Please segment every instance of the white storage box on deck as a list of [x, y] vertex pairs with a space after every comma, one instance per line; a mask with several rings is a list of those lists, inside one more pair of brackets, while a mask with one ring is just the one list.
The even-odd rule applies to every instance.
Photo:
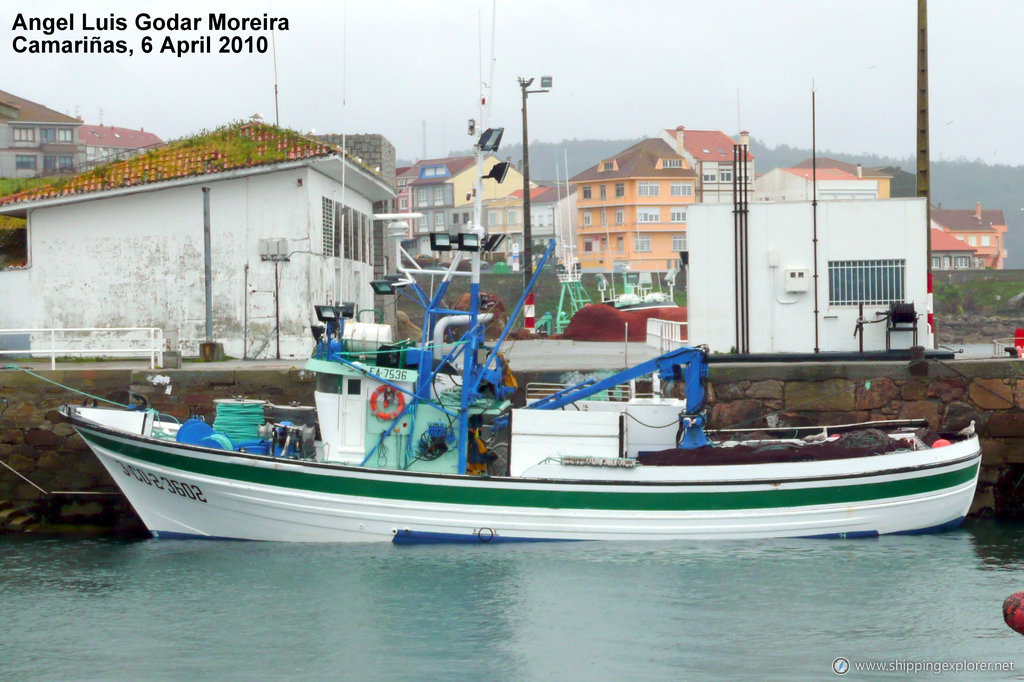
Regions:
[[510, 475], [517, 476], [546, 459], [566, 455], [605, 458], [618, 458], [621, 452], [620, 423], [620, 413], [517, 409], [512, 410], [510, 456], [509, 461]]

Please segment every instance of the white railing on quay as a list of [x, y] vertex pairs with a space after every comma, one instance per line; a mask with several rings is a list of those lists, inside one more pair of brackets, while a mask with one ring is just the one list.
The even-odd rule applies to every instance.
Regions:
[[[0, 356], [50, 356], [51, 369], [56, 369], [57, 357], [76, 356], [106, 357], [111, 356], [136, 356], [149, 357], [151, 369], [162, 366], [165, 343], [162, 329], [138, 327], [134, 328], [67, 328], [0, 329]], [[29, 336], [29, 348], [17, 349], [3, 349], [12, 336]]]
[[1003, 357], [1013, 357], [1018, 358], [1024, 356], [1024, 343], [1021, 338], [1017, 337], [1006, 337], [992, 340], [993, 347], [992, 356], [996, 358]]
[[647, 345], [658, 349], [659, 353], [663, 353], [688, 345], [688, 322], [682, 322], [649, 318], [647, 322]]

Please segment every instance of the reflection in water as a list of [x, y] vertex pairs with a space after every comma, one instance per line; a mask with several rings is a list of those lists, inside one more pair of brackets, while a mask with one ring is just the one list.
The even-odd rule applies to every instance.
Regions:
[[1012, 660], [1021, 649], [1019, 636], [1003, 625], [1000, 608], [1004, 596], [1024, 588], [1024, 530], [1018, 526], [984, 523], [943, 535], [850, 541], [777, 541], [685, 543], [564, 543], [492, 546], [288, 545], [271, 543], [159, 541], [0, 540], [0, 578], [6, 622], [4, 676], [14, 679], [166, 678], [459, 679], [666, 679], [689, 678], [818, 679], [831, 675], [831, 660], [935, 659]]

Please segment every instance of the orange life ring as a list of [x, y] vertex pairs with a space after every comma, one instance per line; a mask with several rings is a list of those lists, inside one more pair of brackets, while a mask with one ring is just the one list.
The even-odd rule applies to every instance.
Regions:
[[[404, 410], [405, 404], [404, 394], [390, 386], [385, 385], [381, 385], [371, 394], [370, 401], [370, 405], [371, 411], [380, 419], [385, 420], [394, 419]], [[378, 409], [378, 400], [380, 400], [380, 406]]]

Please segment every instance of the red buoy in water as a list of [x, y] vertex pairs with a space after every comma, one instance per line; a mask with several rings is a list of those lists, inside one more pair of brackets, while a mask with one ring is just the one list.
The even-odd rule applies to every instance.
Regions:
[[1004, 600], [1003, 607], [1003, 614], [1004, 620], [1010, 628], [1019, 633], [1024, 634], [1024, 592], [1018, 592], [1011, 595]]

